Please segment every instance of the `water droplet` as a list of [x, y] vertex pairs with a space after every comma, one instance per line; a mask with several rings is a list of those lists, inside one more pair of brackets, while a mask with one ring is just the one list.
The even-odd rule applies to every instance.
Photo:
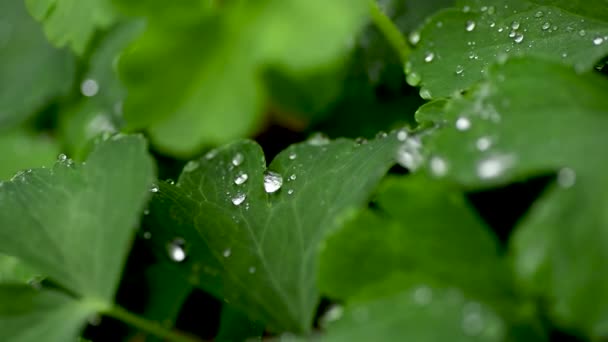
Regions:
[[494, 15], [496, 10], [495, 7], [496, 6], [489, 6], [488, 9], [488, 14], [493, 15]]
[[586, 31], [583, 29], [582, 29], [577, 33], [580, 34], [578, 35], [582, 37], [586, 35]]
[[245, 183], [248, 179], [248, 175], [246, 173], [242, 172], [240, 172], [235, 179], [234, 182], [236, 185], [240, 185]]
[[217, 155], [218, 151], [215, 149], [213, 149], [206, 153], [205, 158], [208, 160], [212, 160]]
[[494, 28], [496, 24], [495, 22], [491, 22], [489, 26], [492, 28]]
[[484, 327], [484, 320], [481, 312], [481, 308], [479, 304], [474, 302], [465, 304], [463, 311], [462, 327], [465, 334], [469, 336], [477, 336], [483, 331]]
[[420, 40], [421, 37], [419, 32], [417, 31], [411, 31], [409, 35], [409, 42], [414, 46], [418, 44]]
[[330, 142], [329, 138], [325, 135], [321, 133], [314, 133], [308, 138], [307, 142], [309, 145], [316, 146], [321, 146], [329, 144]]
[[421, 77], [418, 73], [414, 72], [410, 72], [406, 77], [406, 81], [409, 85], [413, 86], [417, 86], [421, 81]]
[[297, 158], [297, 154], [292, 152], [293, 153], [290, 153], [288, 157], [290, 161], [291, 160], [295, 160]]
[[265, 192], [269, 193], [273, 193], [277, 191], [282, 187], [283, 183], [283, 179], [281, 175], [275, 172], [270, 171], [266, 171], [264, 174], [264, 186]]
[[398, 141], [404, 142], [408, 137], [408, 134], [406, 130], [401, 130], [397, 133], [397, 137]]
[[575, 185], [576, 181], [576, 173], [573, 169], [569, 168], [562, 168], [558, 173], [557, 180], [560, 187], [565, 188], [569, 188]]
[[463, 13], [467, 13], [470, 12], [471, 8], [470, 6], [466, 5], [463, 7]]
[[246, 198], [246, 194], [242, 193], [240, 193], [235, 196], [231, 198], [231, 202], [236, 206], [238, 206], [244, 202]]
[[464, 67], [461, 65], [457, 65], [456, 68], [455, 73], [458, 75], [463, 75]]
[[476, 142], [476, 146], [479, 151], [484, 151], [488, 150], [491, 146], [492, 144], [492, 142], [491, 138], [487, 137], [480, 137]]
[[485, 159], [478, 163], [477, 168], [477, 175], [482, 179], [490, 179], [495, 178], [503, 174], [505, 170], [512, 166], [514, 159], [512, 156], [506, 155], [498, 155]]
[[469, 119], [465, 117], [459, 117], [456, 121], [456, 128], [461, 131], [465, 131], [469, 129], [471, 127], [471, 123]]
[[534, 16], [537, 18], [540, 18], [544, 16], [544, 13], [543, 12], [539, 10], [539, 11], [536, 12]]
[[432, 300], [433, 293], [431, 288], [427, 286], [420, 286], [416, 288], [415, 288], [413, 292], [413, 298], [414, 302], [421, 306], [428, 305]]
[[593, 39], [593, 44], [597, 46], [601, 45], [604, 41], [604, 38], [602, 37], [597, 37]]
[[287, 195], [291, 195], [295, 192], [294, 191], [293, 189], [289, 189], [287, 193], [289, 194]]
[[367, 144], [368, 142], [369, 141], [365, 138], [361, 137], [357, 137], [355, 140], [355, 143], [357, 146]]
[[519, 44], [520, 43], [524, 40], [524, 35], [520, 33], [517, 33], [514, 38], [515, 43]]
[[147, 231], [143, 233], [143, 238], [147, 240], [151, 239], [152, 235], [151, 232]]
[[388, 135], [387, 133], [383, 131], [379, 131], [376, 135], [375, 138], [378, 139], [383, 139], [387, 137]]
[[431, 158], [430, 163], [430, 168], [433, 175], [437, 177], [442, 177], [446, 175], [448, 170], [448, 165], [446, 161], [439, 157], [435, 156]]
[[87, 79], [81, 83], [81, 92], [84, 96], [89, 97], [95, 96], [98, 92], [99, 91], [99, 87], [98, 82], [92, 79]]
[[231, 162], [234, 166], [238, 166], [241, 165], [244, 160], [244, 157], [242, 153], [236, 153]]
[[428, 100], [432, 99], [432, 95], [431, 91], [427, 88], [421, 88], [419, 92], [420, 97], [423, 99]]
[[256, 271], [256, 267], [252, 266], [251, 265], [248, 269], [248, 271], [250, 274], [254, 274]]
[[423, 158], [420, 151], [421, 146], [419, 142], [414, 138], [409, 138], [401, 145], [397, 152], [396, 158], [398, 163], [409, 170], [413, 171], [419, 168], [423, 161]]
[[509, 33], [509, 37], [512, 38], [514, 38], [516, 36], [517, 32], [516, 31], [512, 31]]
[[474, 30], [476, 26], [476, 25], [475, 21], [469, 20], [465, 23], [465, 30], [468, 32], [470, 32]]
[[550, 22], [546, 22], [542, 24], [541, 28], [546, 31], [547, 30], [551, 27], [551, 23]]
[[199, 168], [200, 164], [198, 161], [196, 161], [192, 160], [194, 161], [189, 161], [184, 167], [183, 171], [186, 172], [191, 172]]
[[67, 155], [66, 155], [62, 153], [58, 155], [57, 160], [59, 162], [65, 162], [67, 159]]
[[227, 258], [231, 256], [232, 252], [230, 248], [228, 248], [224, 250], [222, 254], [225, 258]]
[[154, 184], [150, 187], [149, 191], [153, 193], [155, 193], [159, 192], [159, 186], [155, 184]]
[[289, 178], [289, 180], [293, 181], [296, 180], [297, 176], [294, 174], [292, 174]]
[[433, 52], [426, 52], [424, 57], [424, 61], [428, 63], [432, 62], [433, 61], [435, 56]]
[[519, 29], [520, 25], [521, 24], [517, 21], [513, 21], [511, 24], [511, 28], [514, 30], [515, 30]]
[[167, 247], [168, 254], [170, 259], [175, 262], [182, 262], [187, 258], [187, 254], [185, 250], [185, 241], [181, 238], [176, 238], [168, 244]]
[[323, 326], [325, 326], [330, 323], [334, 322], [342, 318], [344, 312], [344, 308], [340, 305], [334, 304], [329, 308], [323, 316], [322, 318]]

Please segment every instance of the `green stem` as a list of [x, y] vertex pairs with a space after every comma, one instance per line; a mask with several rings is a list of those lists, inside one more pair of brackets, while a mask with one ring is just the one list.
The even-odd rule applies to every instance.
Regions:
[[115, 306], [104, 313], [109, 316], [131, 325], [143, 331], [147, 332], [163, 339], [175, 342], [201, 342], [200, 340], [186, 335], [182, 333], [169, 330], [163, 327], [160, 323], [148, 320], [138, 316], [118, 306]]
[[401, 62], [405, 63], [411, 51], [411, 50], [405, 38], [391, 20], [380, 8], [375, 0], [368, 0], [369, 4], [370, 14], [374, 23], [379, 30], [392, 47], [399, 55]]

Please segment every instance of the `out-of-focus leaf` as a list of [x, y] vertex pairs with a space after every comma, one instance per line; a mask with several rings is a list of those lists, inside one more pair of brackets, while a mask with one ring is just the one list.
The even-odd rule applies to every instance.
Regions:
[[17, 130], [0, 133], [0, 179], [5, 180], [10, 178], [19, 171], [29, 168], [48, 166], [52, 165], [60, 152], [59, 146], [52, 137], [32, 133], [22, 129]]

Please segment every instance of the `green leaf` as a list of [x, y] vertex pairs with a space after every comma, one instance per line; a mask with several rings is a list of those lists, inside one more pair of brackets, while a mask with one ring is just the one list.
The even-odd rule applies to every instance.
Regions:
[[68, 92], [72, 84], [74, 75], [74, 59], [67, 51], [56, 50], [47, 42], [38, 25], [28, 14], [22, 1], [1, 1], [0, 6], [0, 56], [0, 129], [14, 126], [24, 121], [54, 98]]
[[408, 82], [413, 85], [421, 85], [421, 95], [426, 98], [435, 98], [448, 96], [457, 91], [465, 89], [483, 78], [488, 66], [511, 55], [529, 55], [573, 66], [579, 71], [591, 70], [600, 59], [608, 54], [608, 15], [600, 15], [606, 13], [606, 3], [602, 0], [585, 1], [583, 5], [580, 1], [552, 0], [535, 1], [521, 0], [481, 0], [477, 1], [463, 1], [463, 7], [443, 11], [430, 19], [420, 32], [422, 38], [411, 55], [407, 66]]
[[16, 258], [9, 256], [4, 255], [0, 255], [0, 284], [9, 283], [25, 283], [35, 278], [39, 274], [32, 270], [21, 262]]
[[[494, 299], [507, 296], [511, 298], [507, 265], [500, 257], [496, 240], [467, 204], [463, 195], [442, 185], [418, 176], [401, 178], [390, 178], [383, 183], [378, 192], [374, 208], [362, 210], [347, 218], [342, 228], [328, 238], [320, 254], [319, 271], [319, 285], [321, 292], [335, 299], [351, 299], [368, 286], [374, 284], [395, 273], [403, 273], [405, 277], [392, 285], [398, 285], [391, 292], [398, 292], [411, 285], [426, 280], [459, 288], [477, 298]], [[386, 288], [375, 295], [384, 295], [390, 290]], [[363, 250], [366, 257], [360, 257]]]
[[44, 341], [72, 341], [76, 339], [88, 317], [97, 311], [97, 304], [92, 302], [78, 301], [62, 293], [52, 290], [36, 290], [24, 285], [0, 285], [0, 340], [4, 341], [19, 342]]
[[516, 271], [521, 285], [548, 302], [552, 315], [560, 325], [579, 330], [592, 337], [608, 336], [608, 277], [597, 271], [597, 263], [608, 258], [606, 253], [608, 219], [605, 214], [608, 198], [604, 190], [607, 185], [605, 174], [608, 167], [605, 157], [608, 101], [605, 94], [608, 84], [606, 78], [593, 74], [578, 75], [568, 67], [539, 60], [517, 58], [490, 69], [487, 81], [474, 88], [471, 93], [447, 103], [443, 128], [428, 137], [426, 145], [433, 155], [428, 170], [437, 177], [442, 176], [471, 188], [485, 187], [549, 173], [557, 172], [557, 186], [550, 187], [521, 222], [512, 243]]
[[241, 312], [228, 305], [224, 305], [222, 308], [219, 331], [214, 341], [221, 342], [259, 341], [261, 341], [264, 331], [264, 326], [258, 323], [252, 321], [245, 315]]
[[84, 53], [95, 33], [99, 30], [108, 28], [117, 20], [117, 15], [112, 6], [111, 0], [91, 0], [87, 1], [73, 0], [25, 0], [26, 5], [34, 18], [43, 24], [45, 33], [48, 38], [55, 46], [60, 47], [69, 46], [76, 54], [81, 55]]
[[371, 301], [346, 306], [337, 321], [331, 323], [328, 328], [327, 334], [322, 340], [327, 342], [350, 341], [453, 341], [457, 342], [488, 341], [503, 341], [506, 334], [506, 330], [503, 321], [491, 309], [480, 303], [470, 300], [454, 290], [428, 287], [422, 290], [426, 292], [424, 300], [421, 300], [421, 288], [415, 288], [411, 290]]
[[0, 154], [2, 157], [2, 163], [0, 163], [0, 179], [8, 179], [21, 170], [32, 167], [51, 166], [60, 152], [58, 144], [51, 137], [43, 135], [38, 135], [22, 129], [0, 133]]
[[293, 72], [312, 72], [343, 56], [349, 49], [347, 42], [365, 23], [367, 4], [365, 0], [314, 1], [294, 0], [267, 0], [262, 2], [247, 2], [227, 3], [217, 12], [200, 11], [200, 20], [184, 20], [180, 25], [170, 20], [152, 19], [147, 32], [121, 57], [120, 70], [129, 92], [125, 105], [125, 118], [131, 128], [147, 128], [154, 143], [162, 150], [173, 154], [184, 155], [192, 154], [206, 144], [219, 144], [250, 134], [259, 126], [266, 98], [262, 75], [267, 68], [273, 67]]
[[[268, 174], [263, 152], [257, 144], [249, 141], [241, 141], [211, 152], [205, 157], [187, 164], [176, 186], [162, 184], [151, 205], [149, 218], [152, 240], [164, 255], [168, 248], [169, 256], [176, 261], [184, 260], [184, 251], [188, 257], [185, 262], [175, 264], [193, 283], [234, 306], [254, 320], [263, 322], [276, 331], [307, 332], [310, 328], [319, 297], [315, 284], [317, 248], [327, 233], [335, 227], [336, 219], [344, 210], [363, 204], [375, 185], [393, 163], [394, 153], [399, 143], [394, 134], [362, 145], [343, 139], [331, 142], [317, 135], [308, 142], [291, 146], [276, 157], [267, 169], [278, 174]], [[279, 174], [282, 178], [282, 187], [277, 189], [269, 182]], [[265, 192], [264, 177], [270, 190], [277, 190], [274, 194]]]
[[146, 144], [143, 138], [135, 136], [117, 136], [96, 146], [85, 165], [78, 165], [69, 160], [60, 161], [51, 169], [37, 169], [25, 172], [0, 185], [0, 252], [17, 257], [46, 275], [52, 280], [83, 297], [111, 304], [120, 278], [123, 264], [131, 243], [132, 237], [154, 176], [152, 160], [146, 152]]

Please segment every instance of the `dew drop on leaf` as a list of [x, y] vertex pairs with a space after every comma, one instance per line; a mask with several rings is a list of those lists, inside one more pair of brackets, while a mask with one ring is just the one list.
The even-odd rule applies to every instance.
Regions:
[[584, 37], [586, 35], [586, 31], [583, 29], [582, 29], [578, 32], [579, 36]]
[[421, 77], [418, 73], [414, 72], [412, 72], [407, 75], [406, 80], [407, 83], [412, 86], [417, 86], [421, 81]]
[[246, 173], [242, 172], [240, 172], [235, 179], [234, 182], [237, 185], [241, 185], [245, 183], [248, 179], [248, 175]]
[[266, 171], [264, 174], [264, 188], [266, 193], [273, 193], [277, 191], [282, 187], [283, 183], [283, 177], [279, 174], [275, 172], [270, 171]]
[[197, 169], [199, 168], [200, 164], [198, 161], [189, 161], [184, 167], [183, 171], [186, 172], [192, 172]]
[[155, 184], [154, 184], [150, 187], [149, 191], [153, 193], [155, 193], [159, 192], [159, 186]]
[[246, 198], [246, 195], [242, 193], [240, 193], [235, 196], [231, 198], [231, 202], [236, 206], [238, 206], [244, 202]]
[[514, 38], [514, 42], [519, 44], [520, 43], [524, 40], [524, 35], [520, 33], [517, 33]]
[[460, 131], [464, 131], [468, 130], [471, 126], [471, 123], [469, 119], [465, 117], [461, 117], [456, 120], [456, 128]]
[[432, 294], [432, 290], [429, 286], [422, 285], [414, 289], [413, 294], [413, 299], [416, 304], [423, 306], [428, 305], [432, 300], [433, 292]]
[[420, 40], [421, 37], [419, 32], [417, 31], [412, 31], [409, 35], [409, 41], [413, 46], [417, 45]]
[[244, 160], [244, 157], [242, 153], [236, 153], [233, 158], [231, 162], [232, 162], [232, 165], [236, 166], [240, 166]]
[[403, 143], [397, 151], [396, 159], [398, 163], [409, 170], [414, 171], [419, 168], [423, 161], [423, 158], [420, 151], [421, 145], [417, 140], [413, 138], [409, 138]]
[[224, 250], [222, 254], [225, 258], [227, 258], [231, 256], [232, 252], [230, 248], [228, 248]]
[[65, 162], [67, 159], [67, 155], [62, 153], [58, 155], [57, 160], [59, 162]]
[[430, 159], [430, 168], [433, 175], [437, 177], [442, 177], [446, 175], [448, 171], [448, 164], [443, 158], [435, 156]]
[[514, 30], [515, 30], [519, 29], [520, 25], [521, 24], [517, 21], [513, 21], [511, 24], [511, 28]]
[[147, 231], [143, 233], [143, 238], [147, 240], [151, 239], [152, 235], [151, 232]]
[[426, 52], [425, 56], [424, 57], [424, 61], [428, 63], [432, 62], [434, 60], [435, 56], [436, 55], [432, 52]]
[[81, 83], [81, 92], [84, 96], [89, 97], [95, 96], [98, 92], [99, 91], [99, 87], [98, 82], [92, 79], [87, 79]]
[[563, 168], [558, 171], [557, 181], [560, 187], [565, 188], [569, 188], [575, 185], [576, 181], [576, 173], [573, 169], [569, 168]]
[[465, 24], [465, 30], [468, 32], [470, 32], [474, 30], [476, 26], [476, 25], [475, 21], [471, 20], [468, 20]]
[[539, 11], [536, 12], [534, 16], [537, 18], [540, 18], [544, 16], [544, 13], [543, 12], [539, 10]]
[[323, 316], [322, 319], [322, 326], [326, 326], [331, 323], [337, 321], [342, 318], [343, 314], [344, 314], [344, 310], [343, 306], [338, 304], [333, 304], [335, 305], [330, 306]]
[[314, 133], [308, 138], [307, 142], [309, 145], [316, 146], [321, 146], [326, 145], [330, 143], [330, 141], [328, 137], [322, 133]]
[[543, 23], [541, 27], [542, 29], [542, 30], [546, 31], [547, 30], [551, 27], [551, 23], [550, 22], [547, 22]]
[[597, 46], [601, 45], [604, 41], [604, 38], [602, 37], [597, 37], [593, 39], [593, 44]]
[[461, 65], [457, 65], [456, 67], [455, 74], [458, 75], [463, 75], [464, 67]]
[[287, 195], [291, 195], [295, 192], [294, 191], [293, 189], [289, 189], [287, 193], [289, 194]]
[[503, 174], [505, 170], [512, 166], [514, 159], [512, 156], [504, 155], [499, 155], [490, 157], [479, 162], [477, 166], [477, 175], [482, 179], [490, 179], [495, 178]]
[[488, 150], [491, 146], [492, 144], [492, 142], [491, 138], [487, 137], [480, 137], [476, 142], [476, 146], [479, 151], [484, 151]]
[[397, 136], [396, 134], [398, 140], [402, 142], [405, 142], [408, 137], [408, 134], [406, 130], [402, 129], [403, 130], [398, 131]]
[[288, 157], [290, 161], [291, 160], [295, 160], [297, 158], [297, 154], [292, 152], [293, 153], [290, 153]]
[[251, 274], [254, 274], [256, 271], [256, 267], [252, 266], [248, 268], [248, 272]]
[[167, 244], [167, 249], [168, 255], [171, 260], [175, 262], [183, 262], [187, 257], [185, 246], [185, 241], [181, 238], [176, 238]]

